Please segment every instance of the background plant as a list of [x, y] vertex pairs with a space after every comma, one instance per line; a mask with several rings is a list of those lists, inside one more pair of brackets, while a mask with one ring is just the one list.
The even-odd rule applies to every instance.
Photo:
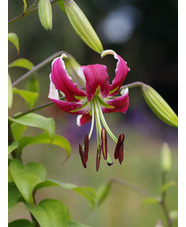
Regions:
[[[31, 214], [34, 223], [37, 226], [38, 221], [42, 227], [47, 225], [43, 222], [46, 212], [45, 208], [49, 206], [54, 209], [61, 210], [60, 219], [64, 226], [68, 224], [72, 226], [72, 221], [70, 221], [69, 212], [64, 204], [56, 200], [48, 199], [42, 200], [34, 209], [31, 205], [36, 202], [33, 201], [36, 200], [32, 197], [32, 193], [44, 187], [53, 186], [64, 187], [62, 188], [73, 190], [82, 195], [89, 200], [94, 209], [98, 201], [95, 190], [89, 187], [81, 187], [74, 185], [67, 185], [64, 183], [53, 180], [46, 179], [46, 170], [41, 164], [29, 161], [28, 165], [24, 165], [16, 159], [22, 160], [22, 152], [27, 145], [41, 143], [51, 143], [63, 147], [68, 157], [71, 151], [70, 145], [66, 139], [59, 135], [55, 135], [55, 124], [53, 119], [45, 117], [39, 114], [31, 113], [32, 112], [41, 109], [50, 105], [50, 103], [39, 105], [39, 107], [34, 108], [38, 98], [39, 88], [38, 76], [35, 71], [50, 62], [55, 56], [59, 56], [61, 52], [55, 54], [45, 61], [42, 60], [42, 63], [35, 66], [32, 63], [26, 59], [19, 59], [10, 63], [9, 67], [23, 67], [30, 70], [13, 82], [13, 90], [11, 86], [12, 75], [10, 70], [11, 79], [9, 79], [10, 88], [9, 93], [9, 108], [12, 104], [12, 92], [21, 96], [26, 101], [28, 109], [21, 118], [20, 110], [11, 112], [9, 120], [10, 127], [9, 132], [10, 145], [9, 149], [9, 153], [13, 157], [13, 161], [10, 162], [9, 170], [10, 180], [9, 192], [10, 198], [10, 209], [19, 201], [24, 201], [24, 202]], [[29, 7], [27, 7], [26, 1], [23, 1], [23, 13], [11, 22], [16, 21], [37, 10], [37, 1]], [[22, 136], [27, 127], [38, 127], [42, 129], [44, 133], [32, 136]], [[13, 33], [9, 34], [9, 39], [16, 47], [18, 52], [20, 52], [18, 37]], [[26, 89], [24, 88], [19, 89], [14, 87], [27, 78]], [[55, 216], [49, 216], [49, 221], [55, 222], [54, 221]], [[26, 222], [28, 227], [28, 221], [18, 221], [20, 226]], [[28, 176], [26, 179], [20, 178], [23, 173]], [[37, 178], [33, 170], [36, 170], [37, 168]], [[56, 222], [56, 227], [62, 224]], [[16, 226], [15, 222], [9, 225]], [[19, 114], [17, 118], [15, 113]], [[29, 223], [30, 227], [34, 225]], [[152, 202], [153, 198], [148, 201]], [[131, 138], [135, 138], [133, 134]], [[25, 184], [25, 182], [29, 182], [29, 184]], [[156, 201], [161, 202], [157, 198]], [[50, 2], [55, 4], [55, 1]], [[98, 183], [101, 181], [98, 178]], [[62, 9], [64, 10], [63, 4]], [[48, 78], [48, 71], [47, 76]]]

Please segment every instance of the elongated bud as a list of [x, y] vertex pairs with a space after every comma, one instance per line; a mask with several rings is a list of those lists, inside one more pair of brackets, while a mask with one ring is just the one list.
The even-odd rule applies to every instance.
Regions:
[[164, 143], [162, 147], [161, 154], [161, 163], [162, 171], [170, 171], [172, 164], [172, 158], [170, 149], [167, 143]]
[[101, 156], [101, 146], [99, 145], [98, 149], [97, 147], [97, 151], [96, 164], [96, 171], [100, 170], [99, 169]]
[[95, 51], [99, 53], [102, 53], [103, 49], [102, 45], [98, 37], [90, 23], [82, 11], [76, 3], [72, 0], [65, 0], [65, 7], [66, 13], [71, 24], [76, 32], [85, 43], [91, 48]]
[[164, 122], [172, 126], [177, 127], [178, 127], [178, 119], [176, 114], [175, 113], [167, 103], [153, 88], [148, 85], [144, 85], [141, 90], [144, 98], [146, 102], [154, 113]]
[[80, 69], [80, 65], [70, 54], [66, 53], [67, 54], [63, 54], [62, 57], [65, 63], [66, 69], [67, 70], [69, 75], [76, 84], [81, 86], [84, 87], [85, 87], [85, 81], [84, 77], [80, 75], [79, 71]]
[[39, 0], [38, 7], [39, 18], [42, 25], [46, 30], [51, 30], [52, 28], [52, 10], [50, 0]]
[[125, 138], [124, 134], [121, 134], [118, 139], [118, 140], [115, 150], [114, 157], [115, 159], [119, 159], [120, 165], [122, 162], [124, 157], [123, 148], [124, 147], [123, 144]]
[[104, 159], [106, 160], [107, 158], [107, 135], [105, 127], [103, 130], [102, 128], [101, 134], [101, 138], [102, 142], [101, 146]]

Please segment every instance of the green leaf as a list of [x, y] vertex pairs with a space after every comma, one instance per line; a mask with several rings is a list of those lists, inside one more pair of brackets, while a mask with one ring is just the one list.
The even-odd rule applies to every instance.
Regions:
[[52, 180], [47, 180], [43, 182], [42, 182], [35, 186], [34, 191], [36, 191], [40, 189], [41, 188], [53, 186], [56, 186], [64, 188], [64, 189], [73, 190], [85, 198], [89, 201], [93, 208], [95, 208], [97, 204], [97, 197], [96, 193], [94, 189], [90, 187], [80, 187], [76, 185], [67, 183], [63, 183], [58, 181]]
[[9, 75], [8, 76], [8, 108], [11, 109], [13, 101], [13, 97], [12, 86], [11, 79]]
[[45, 180], [46, 176], [46, 171], [44, 167], [39, 163], [33, 162], [28, 163], [27, 165], [23, 165], [19, 160], [15, 159], [13, 159], [10, 164], [10, 172], [14, 180], [14, 181], [22, 196], [26, 201], [33, 205], [33, 195], [32, 197], [34, 187], [39, 183]]
[[86, 225], [85, 225], [81, 223], [72, 221], [68, 221], [68, 227], [91, 227]]
[[57, 1], [57, 4], [58, 6], [64, 14], [66, 14], [65, 5], [64, 4], [64, 0], [59, 0], [61, 1]]
[[20, 58], [16, 60], [11, 63], [10, 63], [8, 67], [10, 68], [15, 67], [20, 67], [25, 68], [29, 70], [30, 70], [34, 67], [33, 63], [28, 60], [24, 58]]
[[161, 189], [162, 192], [164, 192], [171, 187], [177, 187], [177, 182], [173, 181], [169, 182], [168, 182], [163, 185]]
[[161, 198], [157, 198], [159, 197], [155, 198], [147, 198], [143, 200], [143, 204], [156, 204], [160, 203]]
[[11, 124], [11, 128], [13, 135], [14, 139], [18, 141], [22, 136], [27, 127], [24, 125], [14, 122]]
[[17, 203], [21, 196], [21, 195], [16, 186], [14, 182], [9, 182], [8, 185], [8, 211], [10, 211]]
[[9, 154], [13, 151], [19, 146], [19, 142], [17, 141], [13, 141], [15, 142], [11, 142], [13, 143], [9, 145], [8, 148], [8, 154]]
[[21, 90], [16, 88], [13, 88], [13, 92], [14, 94], [18, 94], [27, 102], [29, 110], [30, 109], [32, 109], [36, 103], [38, 97], [38, 93], [25, 90]]
[[17, 50], [18, 55], [19, 53], [19, 41], [18, 36], [14, 33], [8, 33], [8, 40], [13, 43]]
[[39, 204], [34, 206], [34, 207], [29, 204], [26, 204], [29, 210], [38, 222], [41, 227], [68, 227], [66, 215], [66, 208], [60, 201], [53, 199], [45, 199], [47, 200], [42, 200]]
[[100, 205], [105, 199], [109, 193], [111, 188], [111, 184], [112, 186], [111, 182], [107, 182], [109, 183], [104, 184], [99, 187], [97, 192], [98, 200], [98, 205]]
[[12, 222], [11, 221], [8, 225], [8, 227], [35, 227], [34, 223], [32, 223], [29, 221], [25, 219], [19, 219], [17, 220], [16, 220]]
[[[43, 133], [33, 137], [24, 137], [20, 139], [19, 144], [19, 150], [23, 150], [24, 147], [28, 145], [37, 144], [51, 144], [51, 142], [50, 138], [47, 133]], [[68, 159], [71, 153], [71, 146], [67, 139], [59, 135], [55, 135], [53, 139], [52, 144], [55, 145], [59, 146], [65, 149], [67, 156], [64, 162]]]
[[32, 92], [39, 92], [40, 91], [39, 87], [39, 83], [38, 78], [36, 75], [31, 75], [28, 79], [26, 83], [26, 90], [28, 90]]
[[9, 117], [10, 120], [26, 126], [34, 127], [43, 129], [46, 133], [47, 132], [51, 139], [52, 141], [55, 135], [55, 123], [53, 119], [54, 118], [47, 118], [41, 115], [33, 113], [30, 113], [18, 118], [11, 118]]

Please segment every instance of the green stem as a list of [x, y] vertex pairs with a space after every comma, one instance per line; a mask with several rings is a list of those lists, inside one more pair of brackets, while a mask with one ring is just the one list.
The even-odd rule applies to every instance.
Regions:
[[61, 51], [57, 52], [51, 56], [40, 63], [32, 68], [32, 69], [19, 78], [19, 79], [12, 83], [12, 86], [15, 86], [16, 85], [25, 79], [29, 76], [34, 72], [41, 68], [45, 65], [51, 61], [56, 57], [64, 53], [67, 54], [65, 51]]
[[[39, 110], [50, 106], [54, 104], [53, 102], [49, 102], [47, 103], [46, 103], [34, 108], [24, 112], [14, 116], [13, 118], [15, 119], [21, 117], [25, 115]], [[60, 100], [64, 100], [65, 98], [66, 97], [61, 97]]]
[[152, 197], [157, 199], [157, 196], [149, 192], [144, 189], [130, 183], [124, 180], [117, 177], [112, 177], [110, 180], [110, 182], [112, 182], [120, 184], [139, 193], [145, 196]]
[[[11, 24], [25, 17], [26, 16], [30, 15], [31, 14], [36, 11], [37, 11], [38, 7], [35, 7], [37, 4], [39, 0], [36, 0], [29, 8], [27, 11], [8, 21], [8, 24]], [[51, 3], [52, 4], [60, 0], [52, 0]]]
[[[171, 218], [170, 217], [169, 212], [166, 205], [166, 191], [163, 191], [161, 194], [161, 200], [160, 204], [164, 213], [167, 223], [167, 227], [172, 227], [172, 222], [173, 222]], [[162, 187], [166, 182], [166, 173], [164, 170], [162, 173]]]
[[128, 84], [120, 87], [120, 91], [127, 88], [142, 87], [141, 88], [145, 86], [146, 85], [142, 82], [134, 82], [129, 84]]

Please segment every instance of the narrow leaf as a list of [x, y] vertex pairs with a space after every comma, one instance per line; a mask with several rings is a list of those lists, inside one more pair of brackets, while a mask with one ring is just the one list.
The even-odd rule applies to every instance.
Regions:
[[19, 219], [17, 220], [16, 220], [12, 222], [11, 221], [8, 225], [8, 227], [35, 227], [34, 223], [32, 223], [29, 221], [25, 219]]
[[64, 189], [73, 190], [88, 200], [93, 208], [95, 208], [97, 203], [97, 197], [96, 193], [94, 189], [90, 187], [80, 187], [76, 185], [67, 183], [63, 183], [58, 181], [52, 180], [46, 180], [46, 181], [39, 183], [34, 189], [35, 192], [41, 188], [45, 187], [56, 186], [64, 188]]
[[54, 118], [47, 118], [41, 115], [33, 113], [30, 113], [28, 114], [18, 118], [9, 118], [11, 121], [16, 122], [20, 124], [32, 127], [40, 128], [47, 132], [51, 139], [52, 140], [53, 140], [55, 133], [55, 123], [53, 119]]
[[173, 181], [169, 182], [168, 182], [163, 185], [161, 189], [162, 192], [164, 192], [171, 187], [177, 187], [177, 185], [178, 187], [177, 182]]
[[[19, 142], [19, 150], [23, 150], [24, 147], [29, 145], [36, 144], [51, 144], [51, 142], [50, 138], [47, 133], [43, 133], [33, 137], [23, 137]], [[53, 139], [52, 144], [55, 145], [62, 147], [64, 149], [65, 149], [67, 156], [65, 160], [66, 161], [69, 157], [71, 153], [71, 146], [67, 139], [59, 135], [55, 135]]]
[[8, 40], [13, 43], [17, 50], [18, 55], [19, 53], [19, 41], [18, 36], [14, 33], [8, 33]]
[[8, 211], [9, 211], [16, 205], [18, 201], [21, 196], [21, 195], [14, 182], [9, 182], [8, 185]]
[[8, 147], [8, 154], [9, 154], [17, 148], [18, 148], [19, 144], [19, 142], [17, 141], [13, 141]]
[[109, 193], [111, 188], [111, 184], [112, 186], [111, 182], [107, 182], [109, 183], [104, 184], [99, 187], [97, 192], [98, 200], [98, 205], [99, 205], [105, 200]]
[[64, 14], [66, 14], [64, 2], [64, 0], [59, 0], [61, 1], [57, 1], [57, 4], [58, 6]]
[[10, 76], [8, 74], [8, 108], [11, 109], [13, 101], [13, 96], [12, 85]]
[[32, 92], [39, 92], [40, 91], [39, 86], [39, 81], [37, 76], [35, 75], [31, 75], [28, 79], [26, 83], [26, 90], [28, 90]]
[[13, 159], [10, 164], [10, 172], [14, 180], [14, 181], [22, 196], [27, 202], [33, 205], [33, 190], [36, 185], [41, 182], [45, 180], [46, 176], [46, 171], [44, 167], [39, 163], [33, 162], [28, 163], [27, 165], [23, 165], [19, 160], [15, 159]]
[[24, 3], [23, 10], [23, 14], [26, 12], [27, 8], [27, 4], [26, 0], [23, 0], [23, 5]]
[[16, 88], [13, 88], [13, 92], [14, 94], [18, 94], [27, 102], [29, 110], [30, 109], [32, 109], [35, 105], [38, 97], [38, 93], [25, 90], [21, 90]]
[[147, 198], [143, 200], [143, 204], [151, 204], [160, 203], [160, 198]]
[[72, 221], [68, 221], [68, 227], [90, 227], [90, 226], [82, 224], [82, 223]]
[[66, 208], [60, 201], [52, 199], [45, 199], [47, 200], [42, 200], [39, 204], [34, 206], [34, 207], [29, 204], [26, 204], [29, 210], [38, 222], [41, 227], [68, 227], [66, 215]]
[[25, 68], [29, 70], [30, 70], [34, 67], [33, 63], [28, 60], [24, 58], [20, 58], [16, 60], [11, 63], [10, 63], [8, 67], [10, 68], [15, 67], [20, 67]]

